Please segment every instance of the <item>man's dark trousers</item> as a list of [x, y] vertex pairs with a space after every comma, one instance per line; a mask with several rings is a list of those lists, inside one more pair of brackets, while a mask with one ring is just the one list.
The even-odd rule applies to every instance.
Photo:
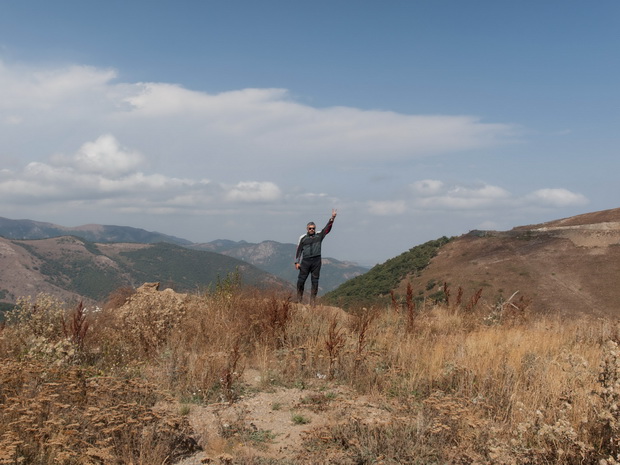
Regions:
[[303, 298], [305, 283], [309, 274], [311, 277], [311, 291], [310, 300], [313, 305], [315, 302], [319, 287], [319, 280], [321, 265], [321, 257], [319, 256], [307, 258], [304, 257], [300, 264], [299, 274], [297, 284], [297, 292], [298, 302], [301, 303]]

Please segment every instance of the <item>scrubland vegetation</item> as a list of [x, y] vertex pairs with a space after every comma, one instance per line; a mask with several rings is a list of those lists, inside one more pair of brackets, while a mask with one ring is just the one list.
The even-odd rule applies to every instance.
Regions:
[[[459, 296], [441, 304], [415, 305], [410, 293], [382, 308], [352, 308], [348, 313], [320, 306], [310, 308], [294, 305], [284, 296], [240, 288], [235, 280], [226, 280], [210, 292], [182, 295], [160, 291], [140, 295], [127, 288], [116, 291], [101, 310], [70, 308], [46, 295], [20, 301], [0, 331], [0, 464], [172, 464], [201, 447], [207, 449], [213, 436], [199, 437], [187, 421], [187, 405], [234, 404], [242, 396], [254, 395], [242, 381], [245, 369], [260, 372], [259, 391], [291, 386], [311, 386], [326, 394], [307, 400], [329, 406], [331, 388], [341, 385], [382, 407], [386, 420], [373, 421], [360, 417], [348, 417], [326, 424], [305, 439], [296, 458], [237, 455], [234, 441], [218, 446], [229, 453], [224, 463], [263, 464], [331, 463], [338, 464], [580, 464], [617, 463], [620, 446], [620, 333], [616, 322], [600, 319], [529, 316], [526, 301], [488, 305], [478, 296]], [[253, 431], [263, 441], [278, 441], [267, 432]], [[291, 423], [303, 423], [307, 418], [293, 412]]]
[[369, 271], [345, 282], [336, 289], [325, 295], [325, 300], [338, 306], [347, 308], [353, 305], [380, 305], [385, 302], [391, 290], [397, 287], [406, 277], [419, 275], [421, 271], [427, 267], [431, 260], [443, 246], [452, 240], [445, 236], [416, 246], [405, 252], [380, 264], [376, 265]]

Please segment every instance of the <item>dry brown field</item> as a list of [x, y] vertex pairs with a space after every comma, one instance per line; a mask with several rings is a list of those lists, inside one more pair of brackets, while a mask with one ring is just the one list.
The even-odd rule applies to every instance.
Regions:
[[293, 304], [284, 296], [240, 288], [232, 278], [206, 294], [178, 294], [151, 286], [116, 291], [102, 308], [70, 307], [47, 295], [21, 300], [0, 331], [0, 464], [273, 464], [615, 464], [620, 450], [620, 333], [617, 321], [607, 317], [536, 315], [516, 297], [490, 307], [472, 295], [455, 296], [440, 305], [415, 306], [410, 298], [402, 305], [385, 308], [356, 308], [348, 312], [321, 305], [314, 307]]

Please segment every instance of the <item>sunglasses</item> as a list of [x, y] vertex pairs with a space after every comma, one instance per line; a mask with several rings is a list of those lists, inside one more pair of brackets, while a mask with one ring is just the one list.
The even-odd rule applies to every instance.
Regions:
[[314, 230], [317, 228], [313, 227], [309, 227], [308, 230]]

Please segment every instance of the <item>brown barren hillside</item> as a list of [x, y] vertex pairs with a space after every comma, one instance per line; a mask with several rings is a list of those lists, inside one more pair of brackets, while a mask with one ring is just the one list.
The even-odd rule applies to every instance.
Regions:
[[521, 226], [505, 232], [489, 231], [474, 231], [457, 238], [444, 246], [419, 277], [409, 277], [402, 282], [398, 292], [403, 293], [409, 281], [415, 289], [439, 290], [448, 282], [452, 298], [456, 298], [458, 288], [462, 287], [465, 300], [481, 288], [484, 303], [491, 305], [510, 298], [516, 291], [515, 300], [521, 297], [529, 301], [529, 308], [537, 312], [559, 312], [564, 314], [587, 313], [593, 315], [620, 315], [620, 288], [617, 284], [620, 276], [620, 208], [566, 218], [537, 225]]
[[[14, 241], [0, 237], [0, 301], [7, 302], [13, 302], [20, 297], [35, 296], [41, 293], [49, 294], [70, 302], [84, 300], [77, 293], [70, 291], [48, 280], [45, 275], [41, 273], [41, 269], [44, 265], [44, 261]], [[42, 248], [48, 244], [44, 241], [38, 241]], [[48, 242], [56, 242], [52, 240]]]

